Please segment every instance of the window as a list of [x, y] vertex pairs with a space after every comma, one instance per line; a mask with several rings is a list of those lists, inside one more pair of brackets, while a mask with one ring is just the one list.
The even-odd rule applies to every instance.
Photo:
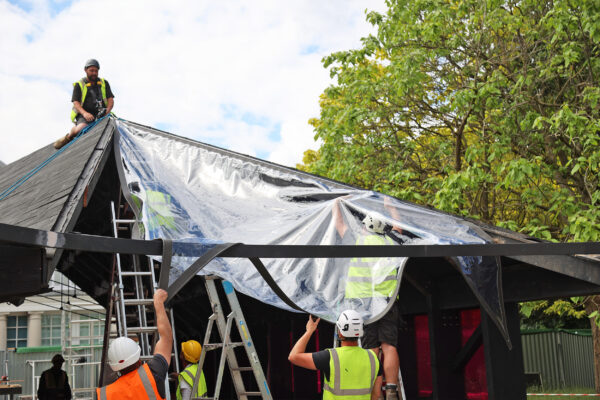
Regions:
[[100, 313], [86, 313], [86, 316], [80, 315], [72, 315], [71, 324], [73, 328], [72, 345], [96, 345], [101, 344], [103, 340], [104, 324], [103, 320], [104, 315]]
[[61, 314], [44, 314], [42, 317], [42, 340], [41, 342], [42, 346], [56, 346], [61, 345], [61, 327], [62, 323]]
[[28, 318], [25, 314], [21, 316], [7, 316], [7, 348], [27, 347], [27, 328]]

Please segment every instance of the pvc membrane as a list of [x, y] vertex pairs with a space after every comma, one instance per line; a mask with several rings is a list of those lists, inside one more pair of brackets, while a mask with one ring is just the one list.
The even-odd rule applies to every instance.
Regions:
[[[453, 244], [486, 243], [491, 240], [482, 230], [467, 221], [374, 192], [355, 188], [333, 181], [229, 151], [168, 134], [123, 120], [117, 120], [119, 157], [124, 179], [122, 186], [142, 223], [139, 237], [147, 239], [168, 238], [173, 240], [171, 283], [202, 254], [189, 254], [181, 244], [193, 242], [208, 250], [214, 243], [239, 242], [250, 244], [323, 245], [388, 244]], [[266, 268], [290, 299], [307, 312], [333, 322], [341, 311], [348, 308], [354, 308], [369, 322], [381, 317], [396, 297], [402, 270], [407, 260], [402, 258], [334, 259], [263, 259]], [[493, 257], [455, 257], [450, 260], [455, 264], [484, 307], [501, 329], [505, 326], [501, 292], [499, 287], [500, 271], [499, 261]], [[222, 258], [213, 260], [199, 273], [217, 275], [231, 282], [238, 291], [271, 305], [289, 309], [266, 284], [247, 259]], [[367, 227], [363, 222], [367, 215], [373, 227]], [[356, 283], [363, 293], [356, 297]]]

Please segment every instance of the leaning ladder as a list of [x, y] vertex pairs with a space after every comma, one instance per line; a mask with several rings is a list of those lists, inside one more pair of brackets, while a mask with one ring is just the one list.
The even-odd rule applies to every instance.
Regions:
[[[225, 360], [227, 362], [238, 400], [246, 400], [250, 397], [259, 397], [265, 400], [272, 400], [272, 396], [267, 383], [253, 342], [234, 289], [231, 283], [214, 276], [208, 276], [204, 278], [209, 299], [213, 312], [209, 319], [200, 358], [198, 364], [198, 370], [202, 369], [207, 351], [222, 348], [221, 353], [218, 372], [213, 397], [194, 397], [193, 400], [218, 400], [223, 376]], [[221, 282], [231, 310], [225, 319], [215, 283], [216, 279]], [[259, 391], [247, 391], [245, 387], [242, 372], [249, 372], [253, 372]], [[239, 367], [234, 349], [238, 347], [244, 347], [248, 359], [251, 365], [247, 367]], [[242, 342], [231, 342], [231, 330], [234, 320], [237, 326]], [[216, 321], [221, 343], [209, 343], [213, 326]], [[197, 393], [200, 374], [196, 373], [192, 393]]]
[[[116, 253], [117, 281], [115, 304], [119, 336], [127, 337], [133, 335], [138, 337], [141, 350], [140, 360], [147, 361], [153, 358], [152, 351], [155, 343], [153, 338], [158, 338], [158, 329], [156, 325], [149, 325], [147, 311], [153, 311], [153, 294], [158, 287], [154, 269], [154, 260], [148, 257], [145, 269], [138, 256], [133, 256], [131, 270], [124, 270], [120, 254]], [[111, 207], [114, 237], [118, 237], [120, 230], [132, 230], [133, 225], [140, 222], [134, 219], [121, 219], [116, 216], [114, 202], [111, 201]], [[177, 344], [175, 340], [175, 333], [173, 311], [170, 309], [170, 319], [173, 332], [173, 357], [175, 361], [175, 370], [179, 373], [179, 366], [177, 354]], [[135, 316], [139, 324], [135, 326], [128, 326], [128, 316]], [[165, 389], [167, 400], [170, 400], [168, 376], [165, 380]], [[126, 292], [124, 282], [127, 278], [127, 289], [133, 288], [133, 292]]]

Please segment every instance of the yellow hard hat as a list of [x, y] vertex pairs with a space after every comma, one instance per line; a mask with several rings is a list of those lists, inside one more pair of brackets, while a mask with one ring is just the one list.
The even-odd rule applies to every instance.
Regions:
[[194, 363], [198, 363], [201, 353], [202, 347], [200, 343], [194, 340], [189, 340], [181, 344], [181, 349], [185, 359], [189, 362]]

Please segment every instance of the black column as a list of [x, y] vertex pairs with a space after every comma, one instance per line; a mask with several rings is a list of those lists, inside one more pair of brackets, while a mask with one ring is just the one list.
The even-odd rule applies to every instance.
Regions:
[[464, 400], [466, 397], [464, 385], [464, 378], [462, 369], [456, 370], [452, 368], [456, 355], [461, 351], [461, 335], [460, 316], [459, 311], [453, 310], [441, 311], [437, 300], [436, 291], [432, 290], [432, 294], [428, 296], [428, 310], [430, 343], [432, 378], [433, 394], [432, 398], [435, 400], [441, 399], [448, 400]]
[[418, 395], [418, 371], [417, 364], [416, 345], [414, 323], [414, 315], [402, 315], [403, 320], [399, 327], [398, 350], [400, 362], [400, 368], [405, 392], [407, 399], [405, 400], [416, 400]]
[[512, 343], [512, 349], [510, 350], [497, 327], [484, 310], [481, 311], [481, 323], [485, 357], [486, 373], [489, 400], [502, 400], [507, 399], [526, 400], [526, 389], [520, 333], [520, 323], [517, 303], [509, 303], [505, 305], [509, 335]]

